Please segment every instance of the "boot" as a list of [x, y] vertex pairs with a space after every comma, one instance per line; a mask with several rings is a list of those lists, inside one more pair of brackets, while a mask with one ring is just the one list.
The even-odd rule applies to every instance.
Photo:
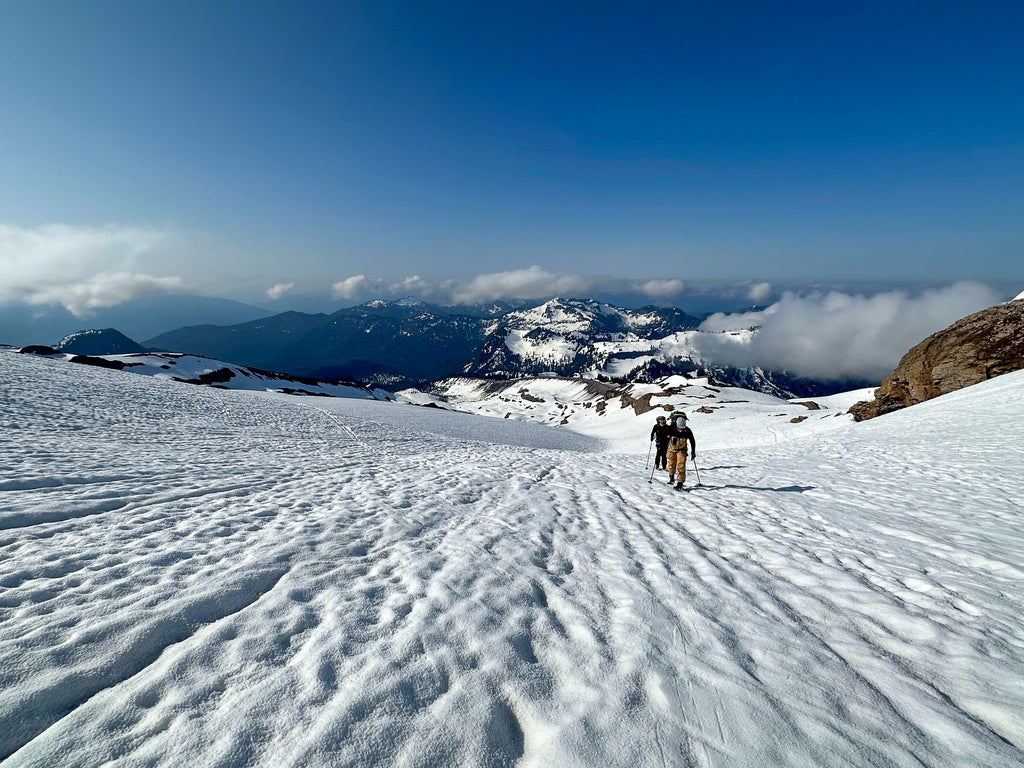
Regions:
[[682, 490], [684, 487], [684, 483], [681, 481], [675, 484], [675, 490]]
[[674, 479], [674, 475], [670, 475], [668, 481], [666, 482], [670, 485], [671, 485], [675, 482]]

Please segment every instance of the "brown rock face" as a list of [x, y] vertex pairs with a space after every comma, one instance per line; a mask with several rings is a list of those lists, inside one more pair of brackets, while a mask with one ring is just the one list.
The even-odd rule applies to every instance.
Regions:
[[1015, 300], [1007, 304], [995, 306], [966, 317], [921, 342], [904, 355], [894, 372], [887, 377], [876, 392], [874, 401], [858, 403], [849, 410], [857, 421], [872, 418], [1024, 367], [1024, 300]]

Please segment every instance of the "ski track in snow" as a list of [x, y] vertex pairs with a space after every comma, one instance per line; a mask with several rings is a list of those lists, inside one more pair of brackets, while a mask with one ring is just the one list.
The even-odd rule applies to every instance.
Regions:
[[0, 463], [0, 758], [5, 766], [178, 765], [207, 766], [1024, 766], [1024, 631], [1022, 627], [1024, 376], [1011, 374], [966, 391], [881, 419], [777, 447], [699, 453], [702, 486], [678, 493], [643, 470], [643, 456], [593, 452], [593, 443], [543, 434], [573, 450], [535, 447], [530, 429], [491, 420], [486, 443], [444, 433], [453, 415], [393, 404], [278, 398], [202, 388], [0, 353]]

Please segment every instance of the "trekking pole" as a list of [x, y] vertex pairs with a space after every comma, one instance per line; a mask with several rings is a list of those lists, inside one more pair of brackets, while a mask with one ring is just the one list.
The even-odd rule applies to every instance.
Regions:
[[645, 463], [645, 470], [647, 469], [649, 465], [650, 457], [653, 447], [653, 439], [650, 443], [649, 450], [647, 458], [647, 460]]
[[691, 457], [693, 464], [697, 477], [697, 484], [701, 486], [701, 482], [698, 468], [696, 463], [695, 456]]
[[653, 484], [653, 477], [655, 472], [657, 468], [656, 464], [655, 467], [651, 469], [651, 474], [648, 481], [649, 484]]

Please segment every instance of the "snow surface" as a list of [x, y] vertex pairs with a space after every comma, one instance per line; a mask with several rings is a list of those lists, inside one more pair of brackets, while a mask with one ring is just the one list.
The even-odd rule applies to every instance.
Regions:
[[[197, 383], [205, 377], [213, 377], [208, 385], [222, 388], [272, 392], [285, 391], [289, 394], [387, 400], [394, 399], [392, 394], [381, 389], [295, 377], [258, 370], [198, 355], [172, 353], [136, 353], [87, 356], [92, 359], [101, 359], [122, 364], [126, 372], [182, 382]], [[67, 353], [47, 356], [52, 359], [68, 361], [79, 356]]]
[[564, 430], [391, 403], [231, 392], [0, 351], [0, 757], [6, 766], [1024, 766], [1024, 515], [1024, 370], [889, 415], [775, 445], [726, 450], [698, 431], [701, 485], [681, 493], [650, 483], [641, 454], [594, 453], [594, 443]]
[[508, 332], [504, 342], [507, 349], [521, 358], [539, 360], [556, 364], [572, 358], [579, 349], [579, 344], [560, 336], [555, 336], [540, 342], [525, 338], [527, 331], [512, 329]]

